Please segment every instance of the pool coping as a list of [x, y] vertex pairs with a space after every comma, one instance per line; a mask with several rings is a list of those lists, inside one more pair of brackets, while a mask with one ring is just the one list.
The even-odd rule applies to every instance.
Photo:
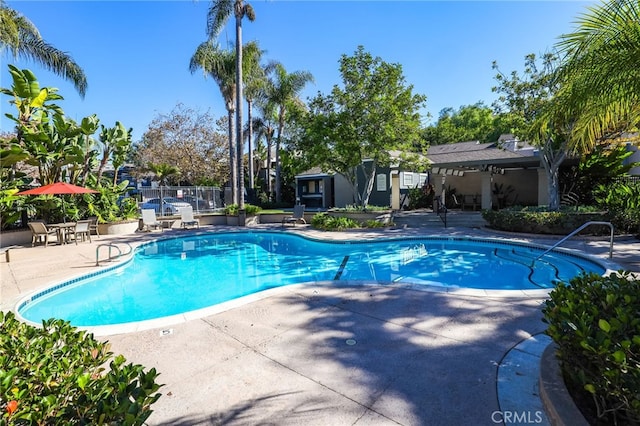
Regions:
[[[310, 281], [292, 284], [264, 290], [228, 301], [183, 313], [148, 320], [101, 326], [78, 326], [77, 328], [99, 336], [137, 332], [157, 328], [165, 329], [168, 327], [222, 312], [284, 292], [288, 292], [298, 287], [311, 285], [348, 287], [373, 285], [392, 286], [417, 291], [433, 292], [476, 297], [505, 298], [546, 298], [552, 289], [504, 290], [481, 289], [441, 286], [425, 283], [398, 282], [359, 280], [342, 280], [337, 283], [333, 281]], [[137, 242], [130, 253], [122, 257], [118, 264], [105, 266], [98, 270], [90, 273], [83, 273], [42, 286], [19, 298], [12, 310], [20, 320], [35, 326], [42, 325], [26, 319], [18, 312], [24, 306], [40, 296], [77, 282], [88, 277], [109, 273], [127, 266], [133, 259], [138, 249], [153, 242], [210, 234], [205, 230], [185, 234], [161, 235], [150, 240]], [[466, 235], [462, 236], [393, 236], [382, 238], [387, 241], [431, 240], [485, 242], [536, 248], [544, 250], [550, 246], [514, 239]], [[381, 240], [380, 236], [374, 237], [361, 237], [355, 240], [353, 234], [351, 239], [325, 239], [299, 232], [263, 229], [248, 229], [244, 230], [215, 231], [216, 234], [252, 233], [268, 233], [296, 235], [312, 241], [340, 244], [364, 243]], [[552, 251], [589, 260], [603, 267], [606, 275], [621, 269], [619, 265], [607, 260], [573, 249], [558, 247]]]

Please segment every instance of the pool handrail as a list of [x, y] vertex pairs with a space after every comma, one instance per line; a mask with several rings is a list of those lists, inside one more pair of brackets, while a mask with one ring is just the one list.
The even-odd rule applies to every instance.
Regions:
[[614, 230], [612, 223], [603, 221], [590, 221], [585, 223], [557, 242], [533, 260], [530, 267], [533, 267], [534, 263], [548, 253], [570, 238], [589, 226], [594, 225], [605, 225], [609, 226], [610, 230], [610, 238], [609, 257], [611, 260], [613, 252]]
[[[108, 261], [112, 260], [114, 257], [112, 257], [111, 253], [111, 249], [113, 248], [117, 249], [118, 253], [115, 257], [115, 258], [119, 258], [123, 255], [122, 250], [116, 244], [110, 243], [104, 243], [106, 244], [101, 244], [96, 247], [96, 265], [94, 266], [99, 266], [99, 252], [101, 247], [108, 247]], [[133, 251], [133, 249], [130, 244], [126, 243], [122, 243], [125, 244], [129, 247], [129, 251], [126, 253], [124, 253], [124, 255], [128, 255], [129, 254]]]
[[445, 204], [441, 200], [440, 196], [435, 196], [433, 200], [433, 210], [442, 221], [444, 225], [445, 228], [447, 228], [447, 212], [448, 210]]

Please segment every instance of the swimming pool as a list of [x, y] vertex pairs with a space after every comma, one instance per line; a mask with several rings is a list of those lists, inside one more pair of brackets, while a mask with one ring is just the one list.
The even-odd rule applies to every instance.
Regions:
[[566, 281], [583, 272], [605, 273], [605, 268], [595, 261], [570, 253], [553, 251], [531, 264], [545, 249], [519, 243], [486, 239], [442, 237], [383, 239], [373, 241], [318, 241], [288, 232], [255, 232], [205, 233], [199, 235], [159, 240], [140, 246], [130, 261], [118, 267], [55, 285], [22, 300], [17, 307], [18, 314], [28, 321], [38, 323], [47, 318], [62, 318], [77, 326], [88, 327], [129, 323], [156, 319], [198, 310], [271, 288], [306, 282], [328, 282], [339, 284], [362, 282], [389, 284], [397, 283], [428, 288], [454, 289], [517, 290], [551, 289], [557, 281]]

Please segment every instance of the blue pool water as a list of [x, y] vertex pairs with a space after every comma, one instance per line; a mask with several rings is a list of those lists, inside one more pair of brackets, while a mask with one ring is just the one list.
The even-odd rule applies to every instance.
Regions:
[[130, 263], [114, 270], [60, 285], [36, 294], [19, 306], [18, 311], [26, 319], [37, 323], [52, 317], [65, 319], [77, 326], [93, 326], [119, 324], [153, 319], [196, 310], [274, 287], [313, 281], [374, 281], [382, 283], [405, 283], [483, 289], [516, 289], [520, 290], [550, 288], [559, 280], [566, 281], [585, 271], [602, 274], [606, 271], [602, 266], [585, 258], [558, 252], [550, 252], [531, 266], [532, 260], [541, 254], [542, 250], [524, 245], [476, 239], [432, 238], [337, 242], [317, 241], [286, 233], [254, 232], [250, 233], [215, 233], [156, 241], [139, 247]]

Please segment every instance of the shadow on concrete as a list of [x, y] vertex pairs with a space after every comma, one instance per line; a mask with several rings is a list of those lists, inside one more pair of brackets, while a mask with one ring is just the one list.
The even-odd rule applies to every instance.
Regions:
[[[349, 424], [383, 421], [409, 425], [493, 424], [491, 417], [493, 412], [499, 410], [496, 388], [497, 366], [507, 351], [522, 340], [543, 330], [545, 326], [541, 321], [540, 302], [526, 299], [497, 299], [446, 295], [441, 293], [410, 290], [391, 286], [368, 285], [364, 286], [318, 287], [303, 288], [294, 295], [282, 297], [281, 303], [306, 310], [310, 318], [299, 325], [257, 343], [247, 343], [254, 351], [341, 396], [360, 405], [362, 412], [359, 418], [351, 419]], [[284, 395], [275, 394], [214, 413], [211, 417], [216, 425], [219, 419], [227, 419], [220, 424], [308, 423], [318, 424], [325, 407], [300, 414], [293, 406], [273, 413], [261, 406], [264, 402]], [[233, 338], [240, 339], [252, 318], [246, 317], [247, 323], [232, 329], [224, 328]], [[215, 316], [206, 320], [223, 329]], [[345, 424], [327, 417], [328, 424]], [[237, 312], [237, 320], [243, 321], [241, 312]], [[316, 399], [317, 395], [310, 394], [307, 398]], [[265, 318], [267, 322], [281, 320]]]

